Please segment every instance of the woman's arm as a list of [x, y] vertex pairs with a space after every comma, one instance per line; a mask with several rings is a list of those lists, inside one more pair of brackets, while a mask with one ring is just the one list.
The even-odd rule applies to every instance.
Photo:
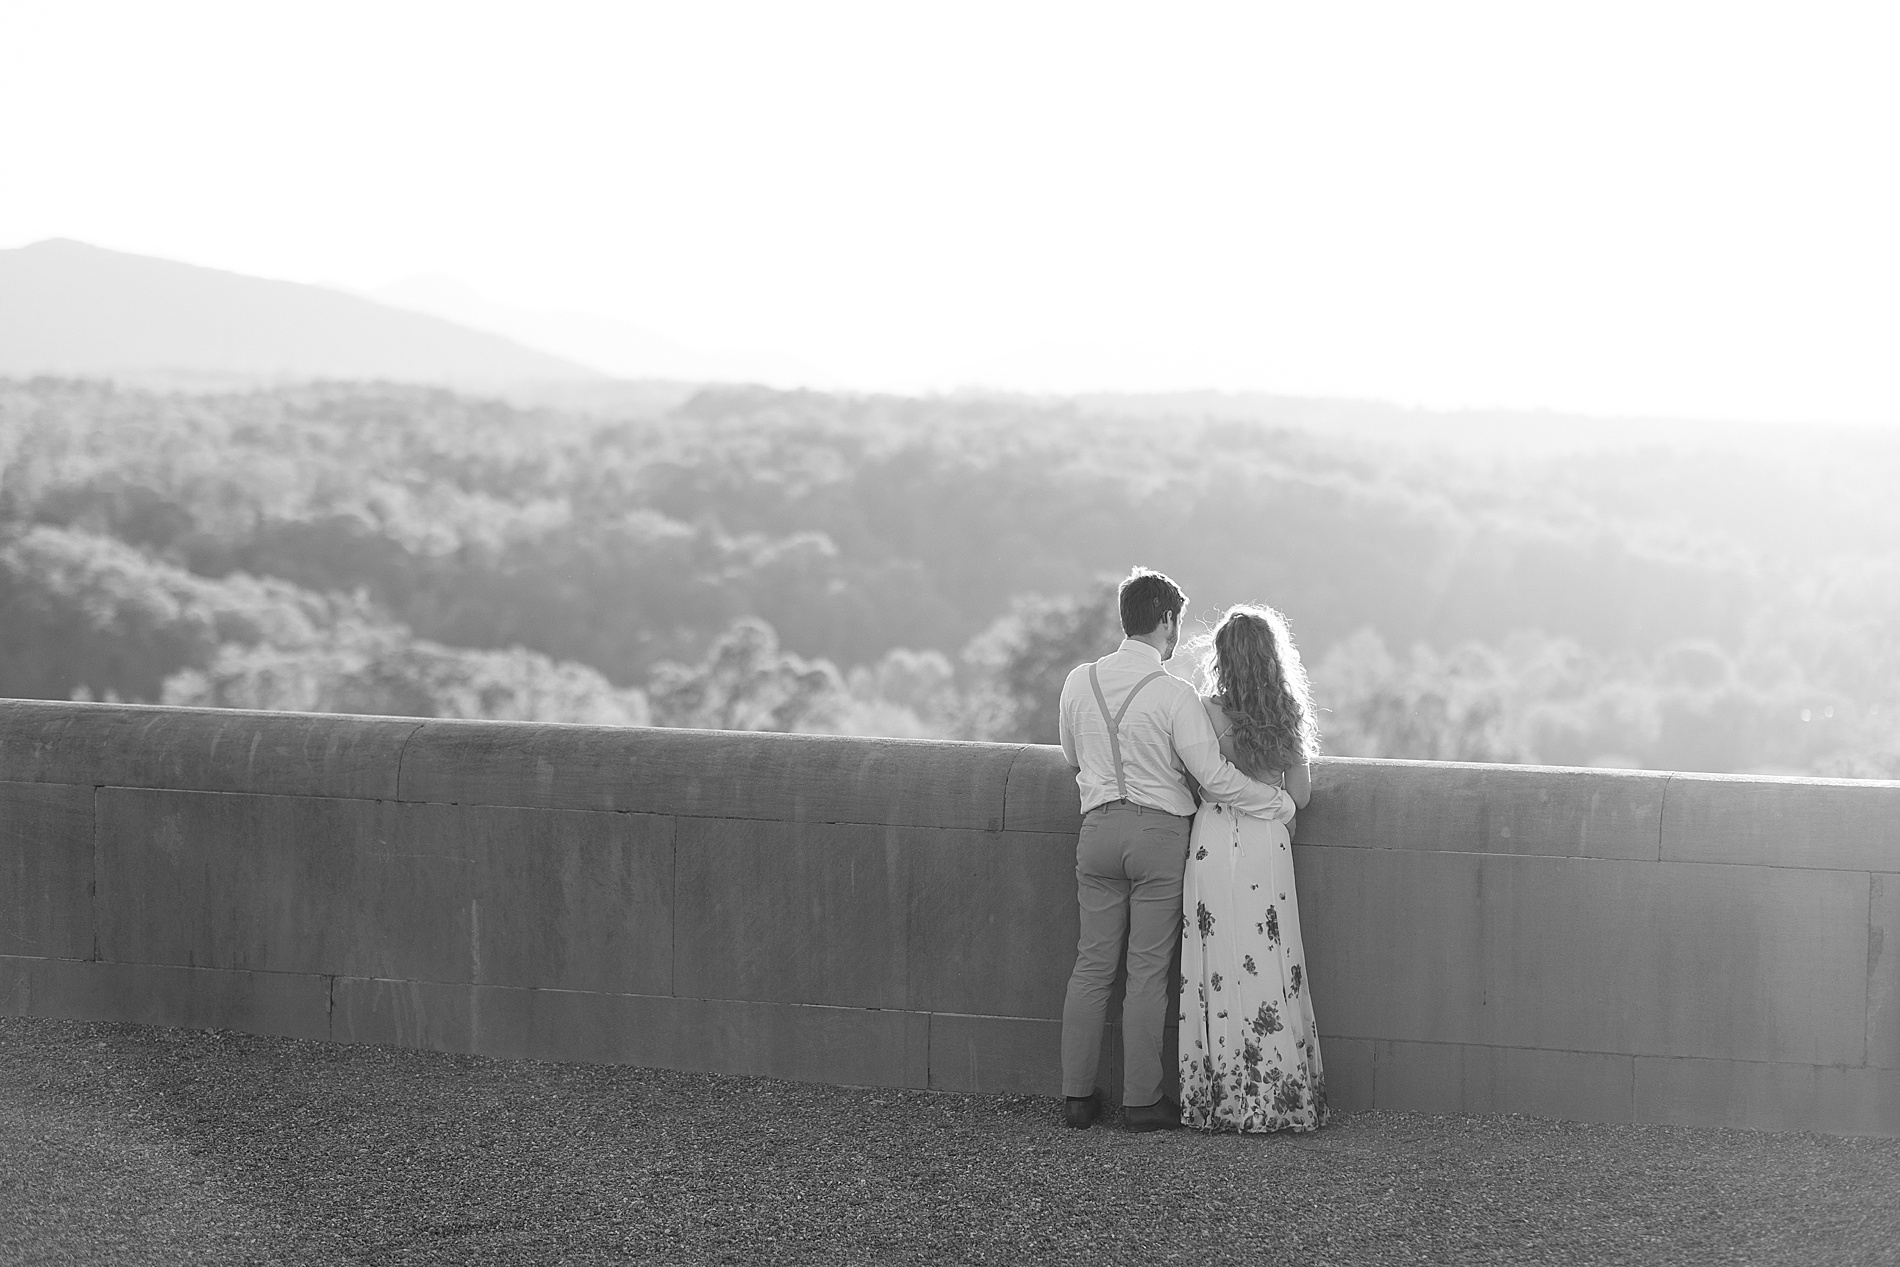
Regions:
[[1309, 763], [1302, 763], [1286, 772], [1283, 782], [1284, 788], [1294, 801], [1297, 808], [1303, 809], [1308, 805], [1311, 795], [1311, 776]]
[[1203, 706], [1217, 738], [1221, 755], [1226, 761], [1237, 766], [1234, 730], [1231, 720], [1216, 697], [1203, 700]]

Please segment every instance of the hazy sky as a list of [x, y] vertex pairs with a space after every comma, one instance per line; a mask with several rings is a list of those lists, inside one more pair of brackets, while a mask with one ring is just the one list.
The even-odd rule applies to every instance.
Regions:
[[505, 303], [612, 316], [701, 350], [753, 349], [821, 384], [909, 390], [985, 385], [1035, 389], [1221, 387], [1457, 405], [1545, 406], [1602, 412], [1900, 421], [1900, 4], [1729, 3], [1049, 4], [616, 3], [121, 4], [0, 2], [0, 247], [56, 236], [259, 274], [368, 289], [418, 273], [441, 273]]

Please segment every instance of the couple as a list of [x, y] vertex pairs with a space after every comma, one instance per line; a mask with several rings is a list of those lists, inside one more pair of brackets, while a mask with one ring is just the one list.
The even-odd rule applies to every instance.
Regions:
[[[1317, 733], [1303, 669], [1280, 616], [1265, 607], [1233, 606], [1217, 624], [1202, 663], [1213, 695], [1206, 699], [1162, 667], [1176, 649], [1187, 596], [1165, 575], [1137, 567], [1119, 587], [1120, 618], [1126, 638], [1115, 653], [1070, 672], [1060, 698], [1060, 738], [1080, 787], [1083, 818], [1076, 857], [1081, 933], [1063, 1016], [1062, 1056], [1067, 1125], [1086, 1129], [1100, 1113], [1096, 1082], [1107, 1004], [1126, 938], [1127, 979], [1123, 1010], [1125, 1126], [1137, 1132], [1191, 1126], [1252, 1132], [1316, 1129], [1328, 1119], [1320, 1052], [1305, 974], [1289, 833], [1295, 809], [1307, 804]], [[1162, 1041], [1168, 970], [1178, 937], [1182, 938], [1178, 1106], [1163, 1098]]]

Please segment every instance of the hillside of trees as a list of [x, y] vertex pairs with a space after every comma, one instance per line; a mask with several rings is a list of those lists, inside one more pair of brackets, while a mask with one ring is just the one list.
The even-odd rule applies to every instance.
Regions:
[[1139, 561], [1181, 580], [1200, 619], [1237, 600], [1268, 601], [1288, 614], [1316, 684], [1327, 751], [1349, 754], [1900, 778], [1900, 438], [1882, 432], [1604, 430], [1595, 443], [1547, 443], [1559, 431], [1420, 417], [1375, 427], [1344, 425], [1377, 407], [1214, 408], [1183, 400], [1039, 400], [971, 395], [916, 399], [720, 387], [651, 397], [642, 405], [538, 406], [393, 385], [329, 384], [191, 395], [79, 380], [0, 381], [0, 694], [363, 712], [1047, 740], [1062, 672], [1114, 644], [1111, 581]]

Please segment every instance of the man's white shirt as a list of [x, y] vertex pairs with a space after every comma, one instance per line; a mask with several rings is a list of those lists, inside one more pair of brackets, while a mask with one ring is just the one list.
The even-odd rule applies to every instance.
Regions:
[[[1220, 754], [1219, 742], [1200, 698], [1190, 683], [1165, 673], [1140, 689], [1120, 721], [1119, 740], [1128, 800], [1173, 814], [1191, 817], [1196, 807], [1182, 774], [1191, 773], [1200, 784], [1204, 798], [1228, 804], [1241, 811], [1286, 822], [1293, 818], [1296, 806], [1282, 789], [1246, 777]], [[1082, 812], [1120, 798], [1108, 728], [1090, 680], [1090, 664], [1074, 668], [1064, 683], [1059, 702], [1059, 738], [1070, 765], [1077, 768]], [[1094, 664], [1110, 715], [1120, 711], [1129, 694], [1142, 679], [1164, 668], [1159, 651], [1145, 642], [1127, 638], [1117, 651]]]

